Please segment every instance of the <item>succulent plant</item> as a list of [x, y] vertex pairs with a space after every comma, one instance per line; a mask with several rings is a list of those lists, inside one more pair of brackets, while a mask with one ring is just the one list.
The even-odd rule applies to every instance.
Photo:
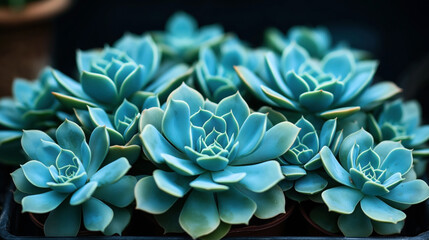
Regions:
[[311, 57], [316, 58], [323, 58], [328, 51], [331, 50], [332, 41], [331, 36], [328, 30], [324, 27], [309, 28], [302, 26], [296, 26], [291, 28], [285, 36], [277, 29], [272, 28], [267, 30], [265, 34], [265, 40], [268, 46], [281, 53], [290, 43], [294, 42], [304, 48], [308, 52]]
[[368, 128], [374, 137], [376, 141], [388, 140], [399, 141], [407, 148], [413, 148], [413, 154], [420, 156], [425, 156], [429, 155], [429, 149], [425, 144], [429, 139], [429, 125], [421, 125], [421, 107], [417, 101], [409, 101], [405, 102], [399, 99], [384, 105], [382, 111], [378, 114], [376, 118], [371, 114], [369, 114], [368, 124]]
[[233, 66], [246, 66], [248, 69], [255, 70], [263, 66], [263, 55], [261, 51], [246, 48], [237, 38], [231, 38], [220, 45], [217, 52], [215, 49], [208, 47], [203, 47], [199, 53], [199, 60], [195, 68], [195, 72], [197, 83], [203, 94], [211, 100], [217, 102], [228, 96], [235, 94], [240, 89], [242, 93], [241, 82], [234, 70]]
[[131, 166], [126, 158], [120, 158], [106, 165], [103, 162], [108, 152], [109, 142], [108, 132], [105, 127], [97, 127], [92, 133], [88, 144], [85, 139], [84, 133], [78, 125], [67, 120], [56, 129], [56, 143], [50, 136], [39, 130], [25, 130], [22, 139], [22, 146], [27, 155], [32, 159], [11, 174], [16, 187], [15, 198], [22, 206], [22, 212], [39, 213], [49, 213], [44, 225], [45, 236], [76, 236], [80, 229], [82, 217], [86, 229], [90, 231], [101, 231], [107, 235], [121, 233], [131, 219], [131, 213], [125, 208], [134, 201], [134, 187], [137, 179], [133, 176], [125, 175]]
[[337, 132], [337, 124], [336, 119], [332, 119], [325, 122], [318, 132], [311, 122], [310, 122], [303, 117], [294, 124], [301, 129], [296, 140], [288, 151], [284, 155], [280, 157], [282, 171], [285, 177], [281, 184], [284, 191], [292, 190], [287, 196], [297, 201], [304, 200], [322, 191], [328, 184], [325, 174], [322, 167], [322, 163], [319, 152], [321, 148], [325, 146], [331, 149], [333, 153], [337, 153], [343, 138], [342, 131]]
[[358, 111], [362, 108], [369, 110], [381, 104], [386, 100], [400, 92], [399, 88], [392, 82], [381, 82], [370, 86], [377, 65], [376, 61], [357, 61], [349, 50], [340, 50], [329, 53], [320, 61], [311, 58], [307, 51], [295, 43], [291, 43], [283, 52], [279, 61], [274, 53], [266, 53], [265, 58], [265, 65], [267, 69], [267, 76], [262, 79], [253, 72], [242, 66], [235, 67], [241, 79], [253, 94], [265, 103], [275, 107], [304, 114], [309, 114], [328, 119], [338, 117], [343, 117]]
[[202, 27], [198, 29], [197, 21], [191, 16], [183, 12], [174, 13], [167, 22], [165, 32], [155, 32], [153, 35], [156, 42], [160, 45], [163, 52], [166, 55], [179, 60], [180, 61], [191, 62], [197, 58], [199, 50], [203, 47], [216, 45], [222, 42], [224, 38], [223, 28], [218, 25], [210, 25]]
[[[60, 105], [52, 95], [51, 91], [58, 91], [58, 87], [49, 69], [45, 68], [37, 79], [33, 81], [21, 79], [15, 79], [13, 83], [13, 98], [7, 97], [0, 99], [0, 162], [11, 164], [18, 164], [26, 160], [24, 155], [20, 154], [20, 140], [23, 129], [35, 129], [46, 130], [59, 125], [59, 121], [57, 115]], [[12, 148], [16, 150], [11, 151]]]
[[267, 129], [267, 114], [257, 113], [250, 113], [250, 109], [238, 93], [223, 99], [218, 105], [202, 98], [200, 93], [183, 84], [169, 96], [165, 109], [151, 108], [143, 111], [140, 126], [142, 130], [141, 137], [145, 154], [158, 167], [152, 174], [138, 181], [135, 191], [137, 208], [156, 215], [156, 219], [167, 232], [180, 232], [184, 231], [194, 238], [205, 237], [219, 238], [225, 235], [233, 224], [247, 224], [253, 215], [263, 219], [271, 218], [285, 211], [285, 199], [278, 182], [284, 178], [279, 164], [275, 159], [286, 152], [295, 140], [300, 129], [289, 122], [281, 122]]
[[70, 78], [58, 71], [54, 70], [53, 73], [60, 86], [65, 90], [65, 94], [55, 92], [54, 95], [66, 106], [79, 109], [86, 109], [87, 106], [102, 108], [110, 112], [115, 110], [126, 98], [140, 107], [147, 98], [154, 96], [154, 92], [157, 93], [160, 99], [164, 98], [191, 73], [186, 64], [180, 64], [173, 66], [169, 66], [168, 71], [162, 72], [157, 71], [160, 59], [159, 51], [156, 45], [149, 36], [138, 39], [130, 35], [126, 35], [117, 45], [127, 51], [133, 44], [137, 48], [135, 51], [141, 54], [133, 54], [137, 61], [132, 60], [125, 52], [114, 48], [106, 47], [101, 51], [95, 50], [83, 51], [79, 51], [77, 55], [77, 63], [81, 74], [79, 83]]
[[411, 170], [413, 159], [411, 151], [403, 147], [400, 142], [384, 141], [374, 147], [373, 136], [362, 129], [344, 138], [338, 154], [339, 161], [328, 147], [323, 147], [320, 152], [323, 165], [328, 175], [332, 177], [340, 185], [323, 191], [322, 199], [331, 212], [339, 213], [338, 220], [331, 223], [336, 224], [344, 235], [350, 237], [368, 237], [373, 231], [383, 235], [399, 233], [403, 226], [406, 215], [402, 210], [414, 204], [420, 203], [429, 197], [429, 187], [423, 180], [407, 179], [403, 176]]

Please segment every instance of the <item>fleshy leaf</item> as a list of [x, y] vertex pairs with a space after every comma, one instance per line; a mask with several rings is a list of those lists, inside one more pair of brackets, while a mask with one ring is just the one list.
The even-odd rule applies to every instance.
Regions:
[[176, 202], [177, 198], [163, 191], [158, 188], [153, 177], [149, 176], [150, 177], [145, 177], [139, 180], [136, 185], [135, 190], [136, 204], [136, 208], [143, 210], [152, 214], [161, 214], [165, 212], [172, 207], [172, 205]]
[[104, 231], [108, 225], [109, 225], [113, 218], [113, 210], [108, 206], [101, 201], [95, 198], [91, 198], [83, 204], [83, 221], [86, 228], [90, 231]]
[[376, 197], [370, 196], [365, 196], [361, 201], [361, 207], [364, 213], [370, 218], [376, 221], [385, 222], [396, 223], [405, 219], [406, 215], [402, 211], [395, 209]]
[[364, 196], [359, 190], [354, 189], [344, 186], [336, 187], [324, 191], [322, 194], [323, 201], [325, 202], [331, 212], [332, 211], [337, 212], [343, 214], [351, 214], [355, 209], [355, 208]]

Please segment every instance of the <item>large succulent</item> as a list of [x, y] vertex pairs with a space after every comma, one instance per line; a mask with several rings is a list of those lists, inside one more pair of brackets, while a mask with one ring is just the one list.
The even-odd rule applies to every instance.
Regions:
[[261, 51], [249, 49], [242, 44], [237, 38], [231, 38], [220, 45], [217, 51], [213, 48], [207, 47], [202, 48], [199, 53], [199, 60], [196, 65], [195, 72], [197, 83], [203, 94], [211, 100], [217, 102], [228, 96], [232, 95], [241, 89], [241, 82], [234, 70], [233, 66], [244, 66], [253, 71], [254, 71], [263, 66], [263, 56]]
[[202, 27], [198, 30], [198, 25], [195, 19], [191, 16], [183, 12], [178, 12], [173, 15], [170, 18], [167, 22], [165, 32], [157, 32], [153, 33], [155, 41], [161, 46], [161, 48], [166, 55], [181, 61], [192, 62], [197, 56], [200, 49], [205, 46], [211, 46], [216, 45], [222, 42], [224, 38], [223, 28], [218, 25], [210, 25]]
[[[106, 47], [101, 51], [97, 50], [79, 51], [77, 55], [77, 62], [80, 73], [80, 83], [77, 82], [58, 71], [53, 71], [56, 79], [66, 93], [53, 93], [66, 106], [85, 110], [87, 106], [103, 108], [108, 111], [113, 111], [122, 103], [124, 99], [128, 99], [140, 107], [148, 97], [153, 97], [155, 91], [163, 99], [191, 73], [186, 64], [180, 64], [173, 66], [168, 66], [168, 71], [158, 69], [160, 59], [159, 50], [156, 45], [149, 36], [139, 38], [131, 35], [127, 35], [116, 45], [125, 51], [114, 48]], [[133, 54], [134, 60], [123, 51], [129, 52], [131, 46], [136, 46], [135, 51], [140, 54]]]
[[297, 43], [307, 51], [311, 57], [316, 58], [322, 58], [330, 50], [332, 42], [331, 36], [328, 30], [324, 27], [309, 28], [302, 26], [295, 26], [290, 29], [286, 35], [284, 35], [278, 30], [273, 28], [266, 31], [265, 36], [265, 40], [268, 46], [281, 53], [287, 46], [293, 42]]
[[360, 108], [371, 109], [381, 104], [387, 99], [397, 94], [400, 90], [393, 82], [380, 82], [370, 87], [377, 65], [376, 61], [357, 61], [351, 52], [347, 50], [340, 50], [329, 53], [320, 61], [311, 58], [307, 51], [295, 43], [291, 44], [285, 48], [280, 59], [273, 53], [267, 53], [265, 57], [265, 63], [267, 70], [266, 76], [262, 79], [253, 72], [242, 66], [236, 67], [237, 72], [244, 83], [254, 95], [267, 104], [281, 109], [314, 115], [324, 118], [343, 117], [360, 110]]
[[15, 198], [22, 206], [23, 212], [40, 213], [50, 213], [44, 225], [45, 236], [76, 236], [80, 229], [82, 217], [86, 229], [90, 231], [101, 231], [107, 235], [121, 233], [130, 220], [132, 214], [125, 208], [134, 201], [134, 194], [133, 190], [136, 183], [136, 177], [125, 175], [131, 166], [126, 158], [120, 158], [104, 166], [103, 162], [108, 152], [109, 144], [108, 132], [105, 127], [97, 127], [92, 133], [88, 144], [81, 128], [73, 122], [67, 120], [56, 129], [56, 142], [44, 132], [33, 130], [24, 131], [22, 139], [22, 146], [27, 155], [32, 159], [11, 174], [16, 187]]
[[143, 111], [141, 121], [143, 149], [148, 158], [159, 167], [152, 176], [144, 177], [137, 183], [135, 191], [137, 208], [156, 215], [158, 222], [165, 228], [166, 232], [179, 232], [184, 231], [194, 238], [205, 236], [220, 238], [228, 232], [232, 224], [247, 224], [253, 215], [263, 219], [271, 218], [285, 211], [285, 198], [278, 182], [284, 178], [279, 164], [275, 159], [286, 152], [295, 140], [299, 128], [288, 122], [281, 122], [267, 130], [267, 114], [251, 113], [247, 105], [238, 93], [223, 99], [218, 105], [206, 100], [196, 91], [183, 84], [169, 96], [165, 110], [154, 108]]
[[343, 138], [341, 131], [337, 132], [337, 124], [336, 119], [332, 119], [325, 122], [322, 127], [318, 132], [311, 123], [304, 118], [300, 119], [294, 124], [301, 129], [296, 140], [289, 150], [284, 155], [280, 157], [282, 171], [285, 177], [281, 184], [284, 191], [292, 189], [294, 190], [287, 192], [289, 198], [299, 201], [304, 200], [309, 197], [315, 196], [315, 194], [319, 193], [329, 184], [324, 172], [321, 168], [322, 164], [319, 152], [321, 148], [325, 146], [331, 149], [332, 152], [337, 153]]
[[[18, 164], [26, 159], [22, 156], [16, 155], [20, 150], [20, 140], [23, 129], [35, 129], [46, 130], [50, 128], [58, 126], [59, 122], [57, 115], [57, 111], [60, 107], [58, 102], [51, 94], [52, 91], [58, 91], [58, 87], [49, 69], [45, 68], [41, 73], [37, 80], [29, 81], [22, 79], [15, 79], [13, 83], [13, 98], [7, 97], [0, 99], [0, 159], [1, 163]], [[11, 148], [17, 149], [12, 151]]]
[[420, 203], [429, 197], [429, 187], [423, 180], [407, 179], [403, 176], [411, 170], [413, 159], [411, 150], [405, 149], [400, 143], [391, 141], [383, 141], [374, 147], [373, 137], [362, 129], [345, 138], [340, 148], [338, 160], [328, 147], [323, 147], [320, 153], [325, 171], [341, 185], [323, 191], [322, 196], [324, 202], [331, 212], [340, 213], [338, 220], [331, 223], [337, 225], [343, 234], [350, 237], [363, 237], [368, 236], [374, 231], [383, 235], [399, 233], [403, 227], [406, 216], [402, 210], [414, 204]]

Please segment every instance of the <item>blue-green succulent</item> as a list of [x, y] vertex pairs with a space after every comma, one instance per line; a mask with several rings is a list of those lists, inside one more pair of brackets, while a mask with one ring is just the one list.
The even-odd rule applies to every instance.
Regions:
[[197, 63], [195, 68], [196, 82], [203, 95], [213, 101], [218, 102], [226, 97], [234, 94], [239, 90], [242, 92], [241, 82], [233, 67], [236, 66], [244, 66], [253, 71], [255, 71], [263, 66], [263, 54], [261, 50], [255, 50], [247, 48], [241, 43], [239, 39], [233, 38], [227, 40], [218, 47], [216, 49], [208, 47], [202, 48], [199, 53], [199, 60]]
[[266, 31], [265, 36], [265, 40], [268, 46], [277, 51], [281, 52], [290, 44], [294, 42], [304, 48], [308, 52], [311, 57], [316, 58], [321, 58], [331, 50], [332, 45], [332, 41], [331, 36], [329, 32], [325, 27], [321, 27], [311, 28], [300, 26], [295, 26], [290, 29], [286, 35], [284, 35], [278, 30], [273, 28]]
[[416, 179], [408, 179], [404, 176], [412, 169], [413, 158], [411, 151], [403, 147], [401, 143], [392, 141], [382, 141], [374, 147], [374, 140], [371, 134], [362, 129], [344, 138], [342, 143], [337, 158], [328, 147], [323, 147], [320, 153], [323, 165], [328, 175], [340, 185], [323, 191], [322, 198], [330, 211], [339, 214], [338, 220], [331, 223], [339, 228], [344, 235], [350, 237], [367, 237], [374, 231], [383, 235], [400, 233], [404, 225], [406, 214], [402, 211], [408, 207], [426, 200], [429, 196], [429, 187], [424, 181]]
[[242, 66], [235, 67], [237, 72], [244, 83], [255, 96], [268, 105], [289, 111], [298, 112], [302, 114], [309, 114], [328, 119], [338, 117], [343, 117], [358, 111], [362, 108], [368, 110], [380, 105], [386, 100], [400, 92], [399, 88], [392, 82], [380, 82], [370, 87], [378, 63], [374, 61], [358, 61], [349, 50], [339, 50], [326, 54], [321, 61], [311, 58], [307, 50], [292, 42], [283, 52], [280, 58], [270, 52], [265, 55], [265, 74], [258, 74]]
[[307, 120], [303, 117], [294, 124], [301, 129], [296, 140], [291, 147], [280, 159], [282, 171], [286, 178], [282, 182], [282, 187], [285, 192], [292, 189], [287, 196], [298, 201], [305, 200], [306, 198], [314, 196], [328, 186], [328, 181], [323, 170], [319, 152], [321, 148], [325, 146], [329, 148], [332, 152], [337, 153], [343, 138], [342, 131], [337, 131], [337, 124], [336, 119], [332, 119], [325, 122], [319, 131]]
[[388, 140], [399, 141], [407, 148], [413, 149], [413, 154], [420, 156], [425, 156], [429, 155], [429, 148], [425, 145], [429, 139], [429, 125], [421, 125], [422, 120], [421, 117], [421, 109], [420, 104], [416, 101], [409, 101], [405, 102], [399, 99], [392, 102], [385, 104], [381, 112], [375, 115], [371, 114], [369, 115], [368, 124], [368, 128], [374, 137], [376, 141]]
[[210, 25], [199, 28], [196, 20], [191, 16], [183, 12], [176, 12], [167, 22], [165, 32], [154, 32], [153, 35], [155, 40], [160, 46], [164, 54], [180, 61], [191, 62], [197, 58], [200, 49], [205, 46], [212, 46], [221, 43], [224, 39], [224, 35], [223, 28], [219, 25]]
[[140, 126], [142, 130], [141, 135], [144, 151], [149, 160], [159, 167], [153, 174], [138, 181], [135, 190], [137, 208], [156, 215], [157, 222], [168, 232], [180, 232], [184, 231], [194, 238], [205, 237], [219, 238], [225, 235], [233, 224], [247, 224], [253, 215], [264, 220], [285, 212], [285, 199], [282, 191], [278, 184], [284, 177], [279, 164], [275, 159], [285, 153], [293, 143], [300, 129], [289, 122], [282, 122], [268, 128], [267, 114], [251, 112], [248, 106], [238, 93], [225, 98], [218, 105], [202, 98], [201, 94], [184, 84], [169, 96], [165, 109], [151, 108], [143, 111]]
[[[55, 99], [51, 93], [53, 91], [58, 91], [58, 86], [49, 69], [45, 68], [37, 79], [33, 81], [21, 79], [15, 79], [13, 83], [13, 97], [7, 97], [0, 99], [0, 163], [17, 164], [26, 160], [24, 155], [19, 154], [20, 150], [20, 140], [23, 129], [34, 129], [47, 130], [59, 125], [59, 120], [57, 116], [60, 106], [59, 102]], [[16, 150], [11, 151], [12, 148]]]
[[[102, 50], [77, 51], [77, 63], [80, 74], [80, 84], [58, 71], [54, 70], [53, 72], [56, 79], [59, 84], [66, 93], [53, 93], [65, 106], [80, 109], [86, 109], [87, 106], [103, 108], [108, 111], [113, 112], [126, 98], [140, 107], [148, 97], [152, 97], [157, 94], [159, 98], [166, 98], [168, 94], [189, 76], [191, 72], [186, 64], [179, 64], [172, 66], [158, 67], [161, 57], [158, 48], [149, 36], [139, 37], [131, 35], [126, 35], [117, 44], [122, 50], [110, 47], [106, 47]], [[131, 54], [136, 59], [133, 59], [126, 54], [130, 51], [131, 46], [135, 46], [135, 51], [140, 54]]]
[[109, 149], [109, 136], [105, 127], [97, 127], [92, 133], [87, 144], [83, 130], [73, 122], [67, 120], [56, 129], [56, 141], [42, 131], [36, 130], [25, 130], [22, 139], [22, 148], [31, 160], [24, 164], [11, 174], [16, 187], [15, 196], [16, 201], [22, 204], [22, 211], [41, 214], [49, 213], [44, 225], [45, 236], [76, 236], [80, 230], [82, 218], [86, 229], [90, 231], [100, 231], [107, 235], [116, 233], [120, 234], [130, 220], [131, 214], [127, 208], [134, 200], [134, 187], [137, 181], [134, 176], [125, 175], [131, 167], [126, 158], [119, 158], [104, 166], [104, 162]]

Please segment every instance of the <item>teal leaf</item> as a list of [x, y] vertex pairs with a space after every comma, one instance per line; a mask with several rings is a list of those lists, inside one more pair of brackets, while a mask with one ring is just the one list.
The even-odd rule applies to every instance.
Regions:
[[102, 109], [100, 108], [96, 108], [88, 107], [88, 112], [92, 123], [96, 126], [106, 126], [106, 127], [111, 129], [115, 129], [111, 122], [109, 117], [106, 112]]
[[299, 67], [310, 58], [310, 57], [306, 50], [294, 42], [293, 42], [287, 46], [282, 53], [280, 66], [282, 71], [283, 76], [287, 76], [285, 75], [290, 71], [298, 72]]
[[[50, 213], [44, 224], [44, 232], [47, 237], [76, 237], [80, 229], [81, 223], [81, 215], [82, 211], [80, 206], [78, 207], [70, 206], [66, 201]], [[65, 219], [67, 220], [67, 224], [63, 224]]]
[[173, 99], [168, 104], [163, 117], [162, 122], [162, 130], [168, 140], [178, 149], [182, 149], [186, 146], [192, 146], [191, 139], [191, 135], [190, 108], [185, 102], [181, 101], [177, 101]]
[[131, 166], [126, 158], [122, 157], [111, 163], [110, 163], [99, 170], [90, 178], [90, 181], [94, 181], [97, 182], [100, 187], [105, 185], [110, 184], [115, 182], [125, 175], [131, 167]]
[[394, 188], [388, 193], [382, 196], [384, 198], [391, 201], [403, 204], [416, 204], [424, 201], [429, 198], [429, 188], [427, 184], [423, 181], [418, 179], [419, 180], [414, 180], [406, 182], [401, 183]]
[[86, 94], [97, 101], [107, 104], [114, 102], [115, 104], [118, 99], [117, 89], [115, 85], [111, 79], [106, 76], [100, 74], [83, 71], [81, 76], [81, 80], [82, 88]]
[[280, 91], [286, 96], [288, 97], [292, 97], [293, 95], [292, 91], [291, 91], [285, 83], [280, 74], [279, 68], [275, 54], [271, 52], [267, 52], [265, 55], [264, 60], [265, 66], [267, 69], [269, 79], [270, 77], [270, 82], [275, 83]]
[[150, 177], [145, 177], [139, 180], [136, 185], [135, 188], [136, 208], [153, 214], [161, 214], [165, 212], [172, 207], [175, 202], [176, 202], [177, 198], [163, 191], [158, 188], [153, 177], [149, 176]]
[[313, 194], [317, 193], [321, 191], [328, 185], [328, 181], [319, 175], [319, 174], [311, 172], [308, 172], [307, 175], [306, 175], [299, 179], [295, 182], [295, 190], [300, 193], [307, 194]]
[[307, 173], [301, 166], [295, 165], [284, 165], [286, 166], [281, 166], [282, 173], [284, 174], [287, 180], [291, 180], [292, 181], [300, 178], [306, 175]]
[[52, 70], [52, 74], [57, 82], [65, 91], [78, 98], [82, 98], [87, 99], [88, 97], [85, 93], [82, 88], [82, 85], [78, 82], [74, 80], [57, 70], [53, 69]]
[[348, 102], [353, 99], [364, 91], [371, 82], [375, 73], [376, 68], [376, 64], [372, 64], [375, 66], [371, 69], [366, 70], [358, 72], [357, 72], [351, 76], [350, 76], [346, 79], [344, 79], [345, 85], [344, 91], [339, 100], [338, 101], [338, 105], [344, 104]]
[[333, 102], [334, 98], [333, 94], [322, 90], [318, 90], [316, 91], [312, 91], [304, 93], [299, 96], [299, 102], [305, 107], [309, 110], [314, 112], [321, 111], [322, 111], [330, 107]]
[[354, 58], [350, 51], [346, 50], [338, 50], [340, 51], [335, 51], [326, 55], [323, 59], [322, 62], [322, 68], [325, 73], [330, 73], [337, 77], [345, 78], [348, 74], [354, 71], [355, 67], [355, 63]]
[[194, 239], [208, 234], [214, 231], [220, 224], [220, 220], [216, 202], [215, 198], [213, 193], [208, 192], [192, 191], [185, 203], [182, 210], [179, 218], [179, 222], [182, 228]]
[[204, 104], [204, 100], [201, 94], [195, 90], [191, 88], [184, 83], [183, 84], [171, 93], [167, 101], [167, 105], [168, 103], [169, 105], [171, 100], [176, 100], [176, 101], [180, 100], [186, 103], [189, 107], [190, 115], [191, 115], [195, 113], [201, 108], [202, 108]]
[[405, 222], [406, 221], [401, 221], [397, 223], [396, 224], [383, 222], [373, 221], [372, 223], [375, 232], [381, 235], [387, 235], [400, 234], [404, 226]]
[[92, 177], [92, 176], [99, 168], [105, 159], [109, 150], [109, 147], [110, 143], [108, 133], [105, 127], [96, 127], [98, 128], [94, 129], [91, 135], [89, 142], [89, 147], [91, 151], [91, 161], [86, 166], [86, 171], [88, 175], [88, 177]]
[[386, 157], [382, 163], [380, 167], [380, 169], [385, 169], [386, 171], [386, 176], [389, 177], [394, 174], [398, 172], [404, 175], [411, 169], [413, 160], [412, 153], [412, 151], [404, 148], [399, 148], [391, 151]]
[[380, 158], [372, 148], [365, 150], [359, 154], [356, 160], [356, 164], [362, 166], [360, 167], [364, 167], [368, 165], [369, 164], [371, 164], [372, 167], [376, 169], [380, 166]]
[[218, 116], [222, 116], [229, 113], [229, 112], [233, 112], [232, 113], [239, 126], [241, 126], [249, 116], [250, 112], [249, 108], [247, 104], [238, 92], [237, 93], [231, 96], [225, 98], [220, 101], [216, 109], [216, 110], [215, 114]]
[[[217, 193], [217, 198], [220, 218], [223, 222], [231, 224], [248, 224], [251, 218], [255, 212], [257, 208], [257, 206], [255, 202], [239, 192], [233, 188], [227, 191]], [[235, 204], [240, 201], [239, 205]]]
[[201, 240], [215, 240], [224, 238], [227, 235], [231, 228], [231, 225], [223, 222], [221, 222], [217, 228], [216, 229], [216, 230], [207, 235], [200, 237]]
[[363, 108], [363, 109], [368, 110], [372, 109], [380, 105], [387, 100], [393, 97], [402, 91], [397, 85], [392, 82], [379, 82], [370, 87], [365, 91], [363, 93], [359, 98], [354, 101], [357, 104]]
[[300, 110], [300, 109], [297, 103], [291, 100], [280, 94], [274, 90], [264, 85], [261, 85], [260, 87], [262, 91], [266, 98], [273, 102], [276, 107], [276, 105], [282, 108], [293, 110]]
[[162, 158], [163, 157], [164, 161], [171, 169], [180, 174], [186, 176], [193, 176], [198, 175], [204, 172], [204, 169], [200, 168], [200, 167], [190, 160], [177, 157], [167, 154], [161, 153]]
[[248, 155], [244, 156], [233, 161], [230, 165], [238, 165], [251, 164], [260, 162], [276, 158], [282, 155], [291, 147], [295, 140], [297, 136], [300, 129], [293, 124], [289, 122], [282, 122], [267, 130], [263, 138], [258, 146], [253, 152]]
[[123, 177], [114, 183], [110, 184], [97, 188], [93, 195], [96, 198], [113, 205], [120, 208], [126, 207], [134, 201], [134, 188], [137, 182], [136, 178], [133, 176], [127, 176], [129, 175]]
[[299, 99], [300, 95], [307, 92], [311, 90], [309, 86], [305, 80], [301, 77], [294, 71], [292, 71], [284, 75], [285, 77], [285, 83], [287, 87], [291, 90], [295, 98], [295, 99]]
[[280, 164], [276, 161], [268, 161], [261, 163], [252, 165], [242, 166], [230, 166], [224, 169], [233, 173], [246, 173], [246, 176], [238, 183], [247, 189], [254, 192], [261, 193], [271, 188], [281, 181], [284, 177], [281, 171]]
[[321, 148], [324, 146], [330, 146], [334, 139], [335, 134], [337, 126], [337, 120], [335, 119], [330, 119], [323, 124], [321, 131], [319, 135], [319, 139], [320, 147]]
[[145, 66], [139, 65], [135, 70], [128, 75], [121, 85], [119, 89], [119, 97], [122, 99], [130, 97], [131, 95], [142, 88], [146, 83], [148, 79], [148, 75], [147, 70]]
[[224, 169], [228, 164], [229, 162], [228, 158], [223, 157], [219, 155], [209, 156], [204, 155], [206, 156], [197, 157], [196, 161], [199, 166], [207, 170], [212, 171], [220, 171]]
[[359, 190], [354, 189], [344, 186], [340, 186], [338, 187], [331, 188], [322, 192], [322, 196], [323, 200], [328, 207], [330, 212], [331, 211], [337, 212], [343, 214], [351, 214], [355, 209], [355, 208], [364, 196]]
[[50, 212], [58, 207], [64, 200], [68, 195], [69, 194], [54, 192], [56, 191], [51, 191], [43, 193], [32, 195], [27, 196], [23, 198], [21, 203], [22, 205], [22, 212], [41, 213], [45, 213]]
[[258, 145], [261, 141], [264, 136], [266, 128], [267, 122], [267, 115], [259, 113], [252, 113], [244, 122], [240, 129], [239, 133], [236, 140], [239, 144], [237, 156], [238, 158], [249, 153], [253, 152]]
[[229, 187], [228, 186], [216, 183], [212, 180], [211, 176], [209, 173], [205, 173], [199, 176], [189, 184], [192, 188], [199, 190], [203, 192], [212, 192], [225, 191], [229, 189]]
[[139, 110], [136, 106], [125, 99], [124, 100], [120, 106], [119, 106], [115, 112], [114, 117], [114, 122], [115, 126], [118, 126], [119, 125], [119, 121], [121, 121], [127, 117], [131, 119], [138, 115], [139, 114]]
[[190, 189], [191, 188], [189, 184], [191, 180], [191, 178], [185, 177], [178, 174], [174, 172], [168, 172], [158, 169], [156, 169], [153, 173], [153, 177], [155, 181], [158, 188], [167, 193], [178, 198], [184, 197], [185, 195]]
[[74, 206], [79, 205], [85, 202], [92, 197], [92, 196], [96, 189], [98, 185], [97, 182], [89, 182], [75, 192], [73, 194], [70, 199], [70, 205]]
[[251, 71], [245, 67], [243, 66], [235, 66], [234, 68], [239, 77], [247, 88], [249, 89], [251, 93], [265, 102], [268, 103], [272, 104], [273, 102], [268, 98], [265, 95], [261, 88], [261, 86], [265, 85], [266, 84]]
[[363, 212], [370, 218], [376, 221], [394, 223], [396, 223], [405, 219], [406, 215], [402, 211], [395, 209], [376, 197], [370, 196], [365, 196], [361, 201], [361, 207]]
[[286, 203], [285, 196], [282, 190], [279, 186], [274, 186], [274, 187], [262, 193], [257, 193], [244, 189], [239, 189], [241, 193], [245, 195], [255, 202], [257, 206], [257, 211], [253, 214], [257, 217], [261, 219], [267, 219], [272, 218], [281, 213], [285, 213], [285, 207]]
[[28, 156], [32, 159], [37, 159], [42, 162], [48, 164], [46, 165], [51, 165], [54, 161], [56, 159], [38, 159], [38, 155], [41, 148], [43, 144], [42, 140], [53, 143], [56, 143], [47, 134], [39, 130], [24, 130], [23, 133], [21, 140], [21, 144], [23, 149]]
[[338, 226], [343, 234], [347, 237], [369, 237], [373, 231], [373, 227], [371, 223], [371, 220], [364, 214], [360, 208], [357, 208], [352, 214], [348, 215], [341, 215], [338, 220]]
[[321, 149], [320, 154], [321, 158], [325, 169], [329, 176], [330, 176], [335, 180], [340, 183], [350, 187], [354, 187], [350, 180], [351, 179], [350, 175], [339, 163], [331, 151], [328, 147], [325, 146]]
[[163, 109], [156, 107], [155, 107], [147, 109], [143, 110], [143, 111], [139, 120], [139, 130], [142, 131], [145, 127], [145, 126], [150, 124], [154, 126], [158, 131], [162, 131], [162, 120], [164, 113]]
[[65, 122], [60, 125], [56, 131], [56, 138], [59, 145], [63, 148], [72, 151], [77, 157], [81, 159], [81, 150], [82, 142], [85, 142], [85, 135], [82, 129], [75, 123], [71, 121], [67, 120], [65, 120]]
[[105, 229], [103, 232], [104, 235], [109, 236], [116, 234], [121, 235], [123, 231], [130, 222], [131, 218], [131, 213], [129, 209], [125, 209], [114, 207], [112, 207], [113, 213], [113, 219]]
[[242, 180], [246, 175], [246, 173], [233, 173], [229, 171], [225, 170], [222, 171], [212, 172], [211, 175], [214, 181], [221, 184], [225, 184], [236, 183]]
[[18, 168], [18, 169], [11, 173], [11, 175], [13, 182], [18, 190], [24, 193], [31, 194], [35, 194], [39, 193], [44, 190], [42, 189], [41, 189], [31, 183], [25, 176], [22, 168]]
[[83, 219], [85, 228], [90, 231], [104, 231], [108, 225], [109, 225], [113, 218], [113, 210], [108, 206], [101, 201], [95, 198], [91, 198], [83, 204]]
[[350, 150], [354, 144], [358, 145], [359, 149], [365, 150], [373, 147], [374, 141], [372, 135], [370, 134], [362, 128], [362, 129], [359, 130], [351, 134], [344, 139], [341, 145], [339, 153], [339, 159], [341, 163], [341, 165], [346, 166], [347, 166], [347, 157], [349, 153]]
[[40, 188], [48, 188], [47, 182], [53, 182], [55, 181], [52, 176], [48, 168], [44, 164], [40, 162], [35, 160], [32, 160], [28, 162], [21, 166], [23, 172], [27, 180], [33, 185]]
[[143, 144], [143, 148], [147, 157], [152, 161], [158, 164], [164, 163], [164, 158], [160, 155], [163, 153], [168, 154], [174, 156], [181, 156], [183, 155], [164, 138], [164, 136], [152, 125], [150, 124], [145, 126], [140, 135]]
[[338, 108], [332, 110], [328, 110], [320, 113], [320, 117], [327, 119], [339, 118], [343, 118], [348, 116], [359, 111], [360, 109], [360, 107], [354, 106], [350, 107], [346, 107]]

